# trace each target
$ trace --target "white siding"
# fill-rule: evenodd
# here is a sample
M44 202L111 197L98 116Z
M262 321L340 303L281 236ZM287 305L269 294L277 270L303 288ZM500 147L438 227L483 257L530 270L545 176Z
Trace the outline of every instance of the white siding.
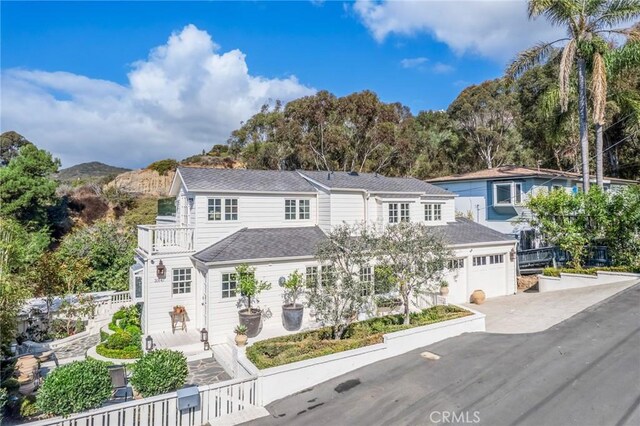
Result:
M236 196L225 194L198 195L195 200L196 212L196 219L195 246L197 251L209 246L223 238L243 228L275 228L309 226L316 224L317 212L316 214L317 205L314 194L302 195L292 195L246 194L240 194ZM208 210L208 202L209 198L238 198L238 221L209 221L207 216ZM297 200L304 199L310 201L310 215L308 220L285 220L285 199L293 199ZM224 201L222 206L224 215Z
M326 232L330 231L331 225L331 197L328 192L320 188L317 188L318 192L318 196L317 200L318 204L318 224L321 229Z
M260 294L258 298L259 302L255 305L263 310L263 329L269 328L273 334L273 329L280 330L282 335L287 333L282 324L282 306L284 302L283 290L278 283L280 277L286 277L292 272L297 270L304 275L307 266L316 266L317 262L310 260L306 262L280 262L252 264L256 269L255 275L257 279L268 281L271 285L271 289ZM208 275L208 285L210 293L209 304L209 323L210 341L214 343L225 343L228 337L232 335L235 327L239 323L238 312L240 308L238 304L240 299L238 290L238 296L233 298L222 298L222 287L221 282L223 273L231 273L235 271L234 266L209 269ZM309 308L305 306L302 329L309 323ZM297 303L304 303L303 297Z
M330 196L331 198L331 225L336 226L341 224L344 222L352 224L364 221L365 217L364 218L365 201L362 192L332 192Z
M175 305L184 305L188 315L187 329L191 330L197 328L196 320L200 314L199 309L200 304L196 304L196 295L198 283L198 273L192 262L188 256L170 257L164 256L162 260L166 270L166 277L163 281L156 277L157 258L153 264L147 261L146 281L145 286L143 314L145 319L145 333L171 330L171 313ZM192 278L191 293L177 294L172 294L172 272L173 268L192 268L191 276Z

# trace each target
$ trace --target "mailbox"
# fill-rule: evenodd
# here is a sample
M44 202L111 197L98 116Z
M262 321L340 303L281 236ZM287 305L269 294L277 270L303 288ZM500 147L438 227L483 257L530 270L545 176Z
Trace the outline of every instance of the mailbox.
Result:
M177 406L180 411L185 410L192 408L198 409L200 405L200 397L197 385L196 386L189 387L177 390Z

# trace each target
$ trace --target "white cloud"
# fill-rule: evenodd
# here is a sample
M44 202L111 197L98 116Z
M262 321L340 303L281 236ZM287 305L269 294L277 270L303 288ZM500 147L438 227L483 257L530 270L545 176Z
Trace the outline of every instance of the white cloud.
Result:
M357 0L354 6L355 13L372 34L375 39L381 42L389 35L412 36L425 32L447 45L458 54L472 53L504 62L512 58L517 52L542 40L552 41L564 35L562 30L551 26L544 18L530 21L527 16L525 0L406 1L388 1L376 2L369 0Z
M170 157L181 158L198 153L216 143L225 143L230 133L268 101L278 99L285 101L316 92L313 88L303 85L293 76L281 79L250 75L243 52L236 50L221 52L208 34L189 24L179 32L172 34L166 44L153 49L146 60L136 61L128 75L128 84L124 85L65 72L13 69L2 71L1 100L2 131L15 130L61 159L64 166L94 160L116 165L143 166L154 160Z
M414 58L406 58L401 60L400 63L403 68L414 68L419 67L428 61L428 59L424 57L418 57Z
M448 73L453 72L455 68L451 65L440 62L436 62L431 69L434 73L440 74L444 74Z

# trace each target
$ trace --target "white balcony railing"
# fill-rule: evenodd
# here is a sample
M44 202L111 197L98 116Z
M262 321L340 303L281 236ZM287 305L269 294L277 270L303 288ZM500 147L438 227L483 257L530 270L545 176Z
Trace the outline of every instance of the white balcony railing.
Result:
M160 254L190 252L194 251L194 229L191 227L185 227L169 225L138 225L138 248L148 254Z

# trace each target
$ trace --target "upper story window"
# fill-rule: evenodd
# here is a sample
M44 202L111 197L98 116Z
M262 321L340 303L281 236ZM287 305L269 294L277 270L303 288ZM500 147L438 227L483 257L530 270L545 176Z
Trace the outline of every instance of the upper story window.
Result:
M425 221L438 221L442 220L442 208L441 204L425 204L424 208L425 210Z
M398 204L394 203L390 203L389 206L389 217L388 219L389 223L396 223L399 221L398 210Z
M208 221L218 221L222 220L222 199L218 198L212 198L208 200Z
M228 221L233 221L238 220L238 199L225 199L225 220Z
M401 203L400 206L400 221L403 222L409 222L410 220L410 208L409 203Z
M285 200L285 220L295 220L296 218L296 200Z
M225 199L221 198L208 198L207 215L209 221L223 221L223 216L225 221L234 221L238 220L238 199L234 198L229 198ZM223 203L224 204L224 217L223 215Z
M237 288L237 279L235 273L222 273L222 298L228 298L236 296Z
M310 200L300 199L301 200L290 199L286 199L285 202L285 220L306 220L310 219Z
M172 290L173 294L180 294L191 293L191 268L180 268L172 270Z
M496 206L505 206L522 204L523 198L523 192L522 183L510 182L504 182L502 183L495 183L493 186L493 196L494 200L493 204Z

